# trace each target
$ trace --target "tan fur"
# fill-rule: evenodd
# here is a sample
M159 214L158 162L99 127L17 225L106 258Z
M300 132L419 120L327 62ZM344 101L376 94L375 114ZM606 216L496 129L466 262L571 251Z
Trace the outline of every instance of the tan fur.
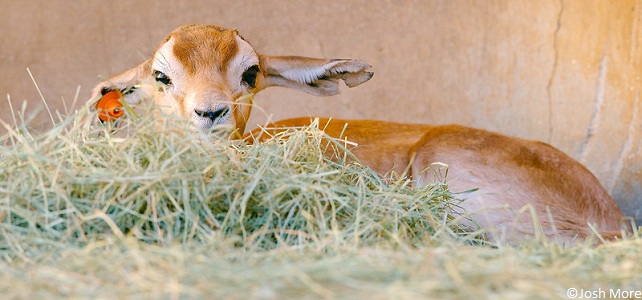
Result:
M479 187L477 192L462 195L465 199L462 206L472 214L491 239L515 242L526 236L541 234L566 243L576 238L583 239L591 234L586 224L592 223L609 238L618 236L622 214L617 206L597 180L587 169L560 151L546 144L508 137L482 130L453 125L437 126L391 123L378 121L336 120L321 119L321 126L330 136L345 138L358 144L352 151L361 162L381 174L407 172L415 181L417 186L422 186L431 181L430 175L423 172L431 163L441 162L449 165L449 186L455 192ZM164 40L150 59L135 68L115 76L97 85L88 104L95 111L96 103L106 90L117 89L125 91L135 88L134 92L124 95L124 101L133 106L149 99L169 112L191 120L197 129L212 132L219 130L213 125L226 125L234 129L230 137L241 138L251 111L252 96L265 88L276 86L291 88L320 96L329 96L339 93L339 81L351 88L369 80L373 75L368 64L358 60L342 59L321 59L292 56L270 56L259 54L235 31L212 25L186 25L176 29ZM310 125L310 117L280 121L271 126L277 127ZM258 66L255 85L242 84L243 74L253 66ZM172 85L149 84L154 81L153 74L159 70L172 78ZM223 116L206 118L196 111L212 112L229 106L231 112ZM256 130L245 137L250 142L264 140L268 135ZM478 225L463 219L468 226ZM532 218L531 210L538 217Z
M174 52L177 57L184 65L190 75L196 75L197 72L204 72L213 67L223 73L227 70L227 65L233 56L237 53L238 49L235 39L236 31L213 26L196 25L181 27L173 32L170 36L176 38L176 43L174 47ZM201 38L207 35L207 39ZM199 75L204 76L204 74Z
M321 118L318 125L331 137L346 139L357 144L351 151L359 161L379 173L384 174L392 170L400 174L409 166L411 175L421 187L433 180L432 174L423 172L431 163L440 162L449 165L449 187L454 191L463 191L475 188L479 190L469 194L460 194L465 200L461 206L473 214L477 225L465 220L466 225L479 226L487 231L490 239L514 242L534 235L533 225L541 226L541 233L551 239L569 243L574 239L582 240L591 234L588 221L610 238L617 236L623 216L619 208L591 172L564 153L544 143L513 138L482 130L455 125L435 126L396 123L367 120L332 120ZM308 126L311 118L296 118L277 122L265 128ZM257 129L245 136L249 141L263 141L272 135ZM537 224L533 224L531 209L537 214ZM277 128L267 132L276 133Z

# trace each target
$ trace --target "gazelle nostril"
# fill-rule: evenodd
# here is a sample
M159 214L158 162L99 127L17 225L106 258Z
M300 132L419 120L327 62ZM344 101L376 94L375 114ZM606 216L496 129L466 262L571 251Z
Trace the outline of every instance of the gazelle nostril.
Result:
M195 114L199 116L204 118L208 118L213 121L219 118L224 116L228 113L229 109L230 108L225 107L215 111L203 111L196 109L194 110Z

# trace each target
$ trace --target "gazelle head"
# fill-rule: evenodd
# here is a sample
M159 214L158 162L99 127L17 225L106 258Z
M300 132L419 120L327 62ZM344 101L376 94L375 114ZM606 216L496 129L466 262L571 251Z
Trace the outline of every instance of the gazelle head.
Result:
M331 96L339 93L338 82L342 79L350 88L367 81L374 75L368 71L369 65L361 61L346 59L319 59L291 56L269 56L258 54L252 46L235 31L212 25L187 25L179 27L169 34L154 53L151 58L138 66L113 77L97 85L89 102L89 108L96 111L96 104L101 97L112 90L119 90L123 95L123 101L130 106L135 106L148 99L152 100L166 112L191 120L197 129L210 132L220 125L233 127L237 135L242 135L251 111L252 95L270 86L281 86L295 89L319 96Z

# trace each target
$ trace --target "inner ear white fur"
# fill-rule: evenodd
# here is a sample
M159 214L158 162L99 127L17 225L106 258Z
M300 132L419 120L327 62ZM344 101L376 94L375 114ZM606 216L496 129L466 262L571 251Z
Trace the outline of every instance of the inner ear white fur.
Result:
M370 67L370 66L360 61L346 60L339 60L323 61L324 60L318 62L318 64L298 66L283 70L280 74L284 78L302 83L308 84L320 79L324 76L328 76L345 73L353 73L361 71Z
M267 75L266 79L259 88L262 89L272 86L280 86L295 89L319 96L331 96L339 93L338 81L343 80L348 87L354 87L369 80L374 73L367 71L371 66L359 60L339 59L327 60L293 56L261 56L261 62Z

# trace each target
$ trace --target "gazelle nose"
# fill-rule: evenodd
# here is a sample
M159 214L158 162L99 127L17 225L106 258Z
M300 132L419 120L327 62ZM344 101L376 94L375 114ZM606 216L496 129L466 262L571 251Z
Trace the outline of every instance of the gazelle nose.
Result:
M203 111L196 109L194 110L195 114L201 117L210 119L213 123L215 120L224 116L228 113L229 109L228 107L226 107L213 111Z

